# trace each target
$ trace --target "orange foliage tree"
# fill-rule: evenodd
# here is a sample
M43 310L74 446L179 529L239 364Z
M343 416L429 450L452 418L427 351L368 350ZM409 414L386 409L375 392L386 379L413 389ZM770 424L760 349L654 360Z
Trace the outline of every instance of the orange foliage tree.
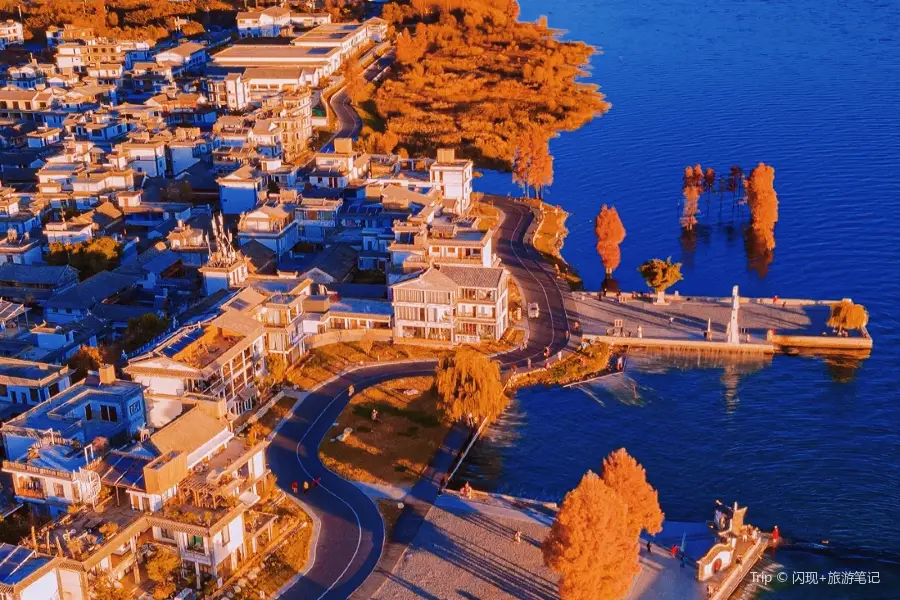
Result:
M760 162L751 172L745 183L747 199L751 214L751 227L764 243L767 249L775 248L774 228L778 218L778 202L777 195L774 189L774 181L775 175L774 168Z
M514 0L426 0L415 4L400 2L387 5L383 11L399 32L396 43L396 64L387 77L379 83L374 105L387 130L397 134L400 145L414 155L430 155L439 147L455 147L459 155L471 158L480 166L509 170L522 134L533 125L548 139L558 130L575 130L610 108L596 86L579 81L594 49L583 43L559 40L557 33L542 22L517 22L518 6ZM550 155L540 152L531 186L539 190L553 178Z
M615 208L604 204L595 220L595 232L597 239L596 250L600 256L606 272L606 276L610 277L613 271L619 266L621 259L620 245L626 236L626 231Z
M627 594L633 578L638 572L638 548L628 520L628 508L618 493L610 487L595 473L588 470L577 487L566 495L542 548L544 563L559 576L559 589L562 600L619 600Z
M603 462L601 476L604 483L616 492L627 506L627 516L629 531L633 534L633 539L637 540L642 530L654 536L661 531L664 515L660 509L657 491L647 482L645 470L623 447L607 455Z
M549 152L549 138L544 130L532 124L522 131L517 141L512 163L512 173L513 181L521 186L527 197L530 197L530 189L534 189L537 197L543 197L543 188L551 184L553 177L553 159Z

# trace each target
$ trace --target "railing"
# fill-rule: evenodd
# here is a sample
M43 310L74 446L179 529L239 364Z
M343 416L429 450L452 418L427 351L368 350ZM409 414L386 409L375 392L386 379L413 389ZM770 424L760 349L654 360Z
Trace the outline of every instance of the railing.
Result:
M305 340L306 346L310 349L334 343L345 342L356 342L366 339L375 341L390 341L393 337L393 333L391 329L349 329L345 330L335 330L324 333L307 336Z
M14 495L24 498L41 499L41 500L46 499L46 495L42 489L28 488L22 488L16 487L14 491Z

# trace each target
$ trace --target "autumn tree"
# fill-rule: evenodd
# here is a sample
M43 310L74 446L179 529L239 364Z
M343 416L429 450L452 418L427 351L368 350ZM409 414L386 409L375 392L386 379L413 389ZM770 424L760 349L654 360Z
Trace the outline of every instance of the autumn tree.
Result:
M79 349L67 362L67 366L74 370L73 379L77 381L83 379L87 376L88 371L97 371L104 361L100 351L97 347L82 345Z
M703 188L704 192L711 194L715 191L716 183L716 174L713 168L707 168L704 173L703 178Z
M696 216L698 212L698 203L701 192L700 182L697 180L702 179L702 171L698 164L696 168L686 167L684 176L683 185L684 205L681 220L682 226L690 232L697 222ZM697 175L698 170L701 171L699 178Z
M751 172L745 183L747 199L751 214L751 220L750 225L764 241L767 248L771 249L775 247L774 228L778 218L778 204L777 195L774 189L774 181L775 175L774 168L760 162Z
M727 187L728 191L732 192L733 195L737 195L741 190L743 183L743 171L741 167L737 165L733 165L730 170Z
M512 171L513 181L522 187L526 197L530 197L529 190L534 189L537 197L543 197L543 188L551 184L553 179L553 159L549 151L549 136L539 127L532 124L525 128L518 137L512 161Z
M287 363L284 358L276 354L269 354L266 358L266 368L269 376L272 378L273 384L281 384L286 380L287 372Z
M129 319L127 325L124 335L123 344L123 349L127 352L132 352L147 344L157 337L165 332L169 327L169 321L153 312Z
M349 59L345 64L343 73L345 84L344 91L354 104L366 99L361 95L365 92L366 82L363 77L363 70L358 58L353 58Z
M628 528L636 542L642 530L654 536L661 531L664 516L660 508L657 491L647 482L646 471L623 447L607 455L603 462L601 476L604 483L617 493L627 506Z
M176 588L174 581L175 570L181 567L181 561L178 555L174 552L164 547L158 546L155 552L146 563L146 567L148 579L154 582L153 596L157 600L163 600L172 595Z
M566 495L548 535L541 547L545 564L559 576L559 589L562 600L620 600L628 593L633 579L638 572L638 547L628 519L628 508L618 493L610 487L595 473L588 470L577 487Z
M665 260L654 258L644 263L637 269L646 282L648 286L657 293L657 304L665 304L665 291L674 284L682 280L681 263L673 263L670 256Z
M110 270L118 266L120 260L122 248L121 243L110 237L101 237L73 244L66 244L54 242L49 245L50 251L47 262L52 265L69 265L78 270L81 279L86 279L102 271Z
M428 41L426 37L418 33L412 35L408 31L404 31L397 37L395 45L395 57L398 62L405 65L413 65L422 59L428 47Z
M601 258L604 267L606 271L606 277L610 278L614 270L619 266L621 259L620 245L626 236L626 232L615 207L604 204L595 220L595 232L597 239L596 249Z
M849 300L843 300L837 303L832 304L829 318L826 323L829 327L837 329L841 332L845 330L861 330L867 325L869 318L868 312L863 305L856 304Z
M477 420L494 421L505 409L508 403L500 377L500 364L472 348L463 346L453 353L440 359L436 368L436 382L440 408L448 418L455 421L470 415Z
M117 587L107 574L101 574L94 580L90 590L91 600L132 600L132 594L124 587Z

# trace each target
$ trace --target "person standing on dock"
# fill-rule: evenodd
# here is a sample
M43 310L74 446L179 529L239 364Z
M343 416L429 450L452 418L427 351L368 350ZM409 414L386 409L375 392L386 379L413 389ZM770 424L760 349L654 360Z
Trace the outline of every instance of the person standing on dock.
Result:
M776 524L773 528L772 537L771 535L772 543L773 545L777 545L779 543L780 539L780 533L777 525Z

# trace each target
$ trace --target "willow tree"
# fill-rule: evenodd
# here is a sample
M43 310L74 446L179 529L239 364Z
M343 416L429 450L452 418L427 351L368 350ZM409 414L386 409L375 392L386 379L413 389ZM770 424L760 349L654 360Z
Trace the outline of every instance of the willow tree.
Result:
M869 316L867 311L863 305L856 304L849 300L843 300L840 302L836 303L831 306L830 316L827 322L828 326L837 329L842 332L845 330L861 330L868 324Z
M494 421L505 409L508 403L500 377L500 367L498 362L469 347L462 347L439 361L436 368L436 382L440 408L449 419L455 421L470 415L477 420Z
M611 278L612 272L620 265L621 259L620 245L626 236L626 231L615 208L604 204L595 220L595 232L597 239L596 249L601 259L606 272L606 279Z
M670 256L665 260L654 258L642 264L638 269L639 272L649 287L657 293L657 304L665 304L665 291L674 284L682 280L681 263L673 263Z
M618 493L607 485L597 474L588 470L577 487L566 495L542 547L544 563L559 576L559 590L562 600L621 600L628 592L634 577L639 571L638 560L639 550L628 520L628 508Z
M664 515L660 508L657 491L647 482L646 471L623 447L607 455L603 462L601 476L604 483L616 492L627 506L627 517L629 528L636 543L642 530L654 536L661 531Z
M767 248L772 250L775 246L774 228L778 218L778 202L777 195L774 189L774 181L775 175L774 168L760 162L751 172L745 183L747 199L751 214L750 226L764 242Z

